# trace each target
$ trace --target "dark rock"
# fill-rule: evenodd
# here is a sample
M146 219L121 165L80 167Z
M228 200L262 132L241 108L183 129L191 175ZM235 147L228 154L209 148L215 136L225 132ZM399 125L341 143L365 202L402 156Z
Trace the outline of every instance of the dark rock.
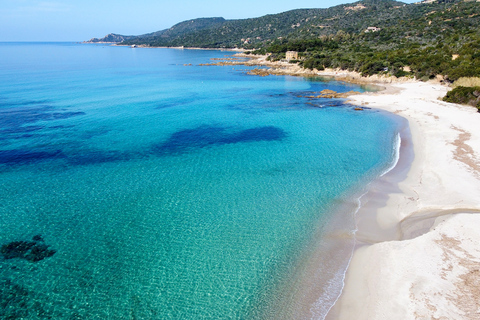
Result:
M44 307L38 302L34 292L29 291L24 287L16 283L9 279L0 279L0 319L53 319L53 317L45 311Z
M37 262L49 257L53 256L56 252L55 250L49 250L47 245L43 244L36 244L29 253L25 255L25 259L31 262Z
M20 258L24 258L27 253L31 250L34 245L35 247L35 242L23 241L14 241L9 243L2 246L0 250L0 251L3 255L5 259Z
M44 241L42 237L40 236L42 235L36 235L33 237L33 241Z
M4 245L0 248L0 252L5 259L12 259L17 258L24 259L31 262L37 262L49 257L53 256L56 252L56 250L51 250L48 245L45 244L43 238L39 235L33 236L33 241L14 241Z

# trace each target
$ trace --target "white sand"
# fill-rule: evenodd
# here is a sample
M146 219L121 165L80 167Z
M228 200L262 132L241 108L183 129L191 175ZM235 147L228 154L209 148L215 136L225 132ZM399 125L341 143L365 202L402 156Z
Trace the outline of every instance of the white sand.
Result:
M358 245L347 272L343 293L326 319L354 320L465 319L480 319L480 115L475 108L442 102L439 98L445 96L449 88L436 84L384 76L362 77L359 73L337 70L311 71L286 63L265 61L265 56L237 64L263 65L270 67L271 74L290 74L295 75L318 74L356 83L375 83L386 86L387 90L374 94L363 94L349 97L352 103L389 111L407 119L412 139L403 139L402 144L413 143L414 159L409 167L409 147L400 148L408 156L402 155L396 168L370 186L370 190L362 200L362 207L358 213L356 238Z
M389 90L375 94L366 94L349 97L357 104L386 110L406 118L410 126L415 156L406 178L398 183L399 191L389 194L385 205L378 209L368 205L357 215L359 246L355 252L347 273L344 291L328 319L368 320L383 319L480 319L480 141L480 115L475 108L447 103L437 100L446 94L447 88L437 84L415 82L388 85ZM388 240L382 230L392 234Z

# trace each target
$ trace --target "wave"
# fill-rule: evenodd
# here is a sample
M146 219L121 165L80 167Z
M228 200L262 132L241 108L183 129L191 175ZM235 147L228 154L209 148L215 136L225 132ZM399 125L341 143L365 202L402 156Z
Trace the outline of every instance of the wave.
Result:
M392 163L389 168L384 171L380 176L381 177L382 177L389 172L395 168L400 158L401 138L401 137L400 133L397 133L395 140L393 152L394 152L393 156L393 160Z
M337 285L340 284L340 289L336 297L331 304L327 305L330 297L320 296L310 310L311 318L313 320L325 320L327 316L340 298L343 292L345 285L346 276L355 251L355 244L351 249L350 255L347 261L345 268L339 269L332 279L327 284L328 289L327 292L338 290ZM377 179L383 177L397 166L400 158L400 151L402 140L400 132L395 135L392 151L392 161L389 167L379 175ZM366 191L361 194L356 200L357 204L353 213L353 217L355 218L362 207L362 200L369 192L369 188L373 182L370 182L365 188ZM351 231L354 240L356 238L355 235L358 229L357 227Z

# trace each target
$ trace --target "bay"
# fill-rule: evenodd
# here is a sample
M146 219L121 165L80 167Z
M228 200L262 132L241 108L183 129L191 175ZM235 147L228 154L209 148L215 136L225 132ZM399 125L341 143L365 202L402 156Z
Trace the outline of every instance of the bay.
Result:
M321 79L284 76L259 77L247 75L248 67L198 66L215 58L231 57L231 52L207 50L149 49L67 43L0 43L0 242L3 258L0 262L0 315L30 319L51 317L57 319L246 319L271 318L281 291L289 284L293 274L302 276L302 265L318 247L337 207L390 167L395 158L398 126L395 119L376 110L357 111L341 99L310 100L307 96L325 89L338 91L365 90L359 86ZM324 301L326 310L335 299L342 284L337 281ZM343 212L346 232L353 232L353 212Z

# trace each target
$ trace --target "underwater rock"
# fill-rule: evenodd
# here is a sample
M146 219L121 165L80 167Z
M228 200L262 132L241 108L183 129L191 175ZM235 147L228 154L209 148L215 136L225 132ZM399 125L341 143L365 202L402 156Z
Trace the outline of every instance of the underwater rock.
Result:
M7 279L0 281L0 317L3 319L19 319L24 318L28 316L27 304L28 300L28 291L24 288L18 285Z
M47 312L39 301L35 293L9 279L0 279L0 319L54 319L52 315Z
M44 241L42 237L40 236L42 235L36 235L33 237L33 241Z
M56 250L51 250L48 245L45 244L43 239L39 234L33 237L32 241L14 241L7 244L2 245L0 252L5 259L10 259L19 258L24 259L31 262L37 262L49 257L53 256L56 252Z

